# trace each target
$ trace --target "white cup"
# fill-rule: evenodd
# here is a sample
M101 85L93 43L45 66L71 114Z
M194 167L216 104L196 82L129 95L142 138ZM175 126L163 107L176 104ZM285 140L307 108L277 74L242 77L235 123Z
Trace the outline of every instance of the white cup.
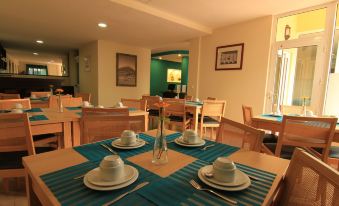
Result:
M199 98L195 98L195 102L199 102L200 101Z
M306 116L309 117L313 117L314 116L313 111L309 110L306 111Z
M90 105L91 104L87 101L83 101L83 106L85 107L89 107Z
M38 97L34 94L31 94L31 98L33 98L33 99Z
M123 107L123 103L122 102L118 102L115 106L118 108L122 108Z
M15 109L23 109L23 105L20 103L15 103L14 107L15 105Z
M117 155L108 155L110 156L105 156L103 160L101 161L100 166L100 172L99 174L102 180L105 181L114 181L118 180L122 178L124 174L124 163L121 158Z
M98 105L97 108L104 108L104 106L100 105Z
M198 135L196 131L192 130L189 129L189 130L184 131L183 134L183 140L185 143L192 144L197 144L201 142L201 139Z
M213 172L215 179L221 182L233 182L234 180L235 173L236 167L233 161L232 161L225 157L219 157L214 161L213 166Z
M121 135L121 143L124 145L132 145L136 143L137 139L137 134L135 134L135 132L131 130L124 130Z

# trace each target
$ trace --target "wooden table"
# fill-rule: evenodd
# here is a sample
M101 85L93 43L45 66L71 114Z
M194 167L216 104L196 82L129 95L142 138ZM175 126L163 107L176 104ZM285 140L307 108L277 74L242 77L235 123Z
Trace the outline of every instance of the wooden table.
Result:
M23 162L26 172L26 180L29 203L31 205L42 203L42 205L61 205L40 177L41 175L83 163L88 161L85 157L81 155L72 148L64 149L32 156L24 157ZM232 154L230 157L233 161L259 169L277 174L270 189L264 200L263 205L268 205L271 201L281 184L289 163L289 161L287 160L264 154L250 151L241 151L241 150ZM170 161L168 164L161 166L154 166L150 163L151 159L144 160L147 152L133 156L128 159L134 159L134 163L136 161L145 162L151 166L147 168L150 171L162 175L166 175L166 172L179 165L185 165L185 161L190 161L190 156L184 159L180 158L176 158L179 152L169 153ZM152 136L156 135L154 130L146 133Z
M252 118L252 123L254 127L262 129L269 130L274 132L278 132L282 130L281 129L282 123L276 120L278 119L275 118L266 116L258 115ZM337 125L333 140L335 142L339 142L339 126Z
M77 146L80 145L80 120L81 116L77 113L81 112L81 109L77 110L69 110L65 107L63 112L59 112L55 109L45 108L41 108L43 112L31 112L30 115L44 115L49 119L47 120L31 121L32 134L35 135L53 133L62 133L62 139L64 144L64 148L69 148L73 146ZM145 116L145 122L146 130L148 130L148 112L140 110L135 110L129 112L131 116L136 116L140 115Z

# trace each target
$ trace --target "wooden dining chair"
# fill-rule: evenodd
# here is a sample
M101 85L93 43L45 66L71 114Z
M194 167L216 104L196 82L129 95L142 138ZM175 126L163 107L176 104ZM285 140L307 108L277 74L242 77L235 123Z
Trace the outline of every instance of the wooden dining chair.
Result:
M20 99L20 94L14 94L0 93L0 99Z
M15 108L15 104L21 104L23 107L23 109L31 109L31 107L30 100L28 99L6 99L4 100L0 100L0 110L10 110Z
M142 100L146 100L146 105L147 110L149 113L149 124L150 124L149 128L155 128L156 124L157 117L159 116L159 109L155 104L160 102L160 96L155 96L143 95L142 98Z
M235 141L240 139L241 144L241 148L251 151L256 151L260 153L263 140L265 133L263 130L260 130L244 124L222 117L220 125L216 139L216 142L227 144L230 142L226 140Z
M147 100L139 99L130 99L122 98L121 101L123 105L128 107L129 108L134 108L139 110L146 111L147 105Z
M31 94L31 96L36 96L37 98L46 97L47 97L51 96L51 92L50 91L40 92L36 92L32 91Z
M70 97L72 98L68 98L62 99L62 103L64 107L78 107L82 106L83 103L81 102L83 102L82 97L75 97L77 98Z
M339 204L339 173L302 149L296 148L293 155L284 179L281 191L277 199L277 205L282 206L299 205L303 206L310 205L325 205L334 206Z
M221 119L224 115L225 110L226 106L226 101L222 100L204 100L203 105L201 111L201 115L198 120L199 124L200 132L200 136L203 137L203 134L206 134L206 128L210 128L211 130L211 137L209 138L213 138L214 134L214 128L219 128ZM205 128L205 133L204 131Z
M82 140L80 141L84 144L102 140L116 137L120 137L121 133L125 130L132 130L138 133L146 131L145 119L143 115L137 116L128 116L128 108L126 113L126 108L122 109L98 109L84 108L81 119L81 136ZM125 110L124 115L117 110ZM115 112L107 112L110 110Z
M329 153L329 149L331 145L333 138L336 126L337 118L311 117L289 116L284 115L282 122L282 128L279 133L278 142L276 143L264 143L276 156L281 157L287 159L291 159L295 147L314 148L321 148L323 152L321 158L325 162L327 162Z
M82 99L82 101L86 101L91 102L91 93L77 93L76 92L75 97L81 97Z
M207 100L217 100L217 98L213 97L207 97Z
M49 108L58 108L58 96L56 95L52 95L54 96L50 96L49 101ZM71 98L72 100L72 96L70 95L62 95L61 98L61 102L62 100L63 107L65 107L64 103L69 104L70 100ZM76 102L80 105L78 106L82 105L82 102ZM80 99L76 100L79 101L79 100Z
M193 96L189 95L186 95L185 99L188 101L193 101Z
M165 115L168 116L169 120L170 120L168 124L169 125L169 129L174 130L174 126L179 127L180 127L182 131L185 131L188 127L189 129L191 119L189 118L188 118L186 110L186 101L185 99L165 98L162 100L170 105L169 106L165 108Z

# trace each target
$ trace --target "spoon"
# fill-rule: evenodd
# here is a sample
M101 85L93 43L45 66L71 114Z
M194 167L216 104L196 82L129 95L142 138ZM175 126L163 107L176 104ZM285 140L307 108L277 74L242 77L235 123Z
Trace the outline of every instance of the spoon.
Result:
M205 151L207 148L215 146L215 144L212 144L208 145L202 148L201 150Z

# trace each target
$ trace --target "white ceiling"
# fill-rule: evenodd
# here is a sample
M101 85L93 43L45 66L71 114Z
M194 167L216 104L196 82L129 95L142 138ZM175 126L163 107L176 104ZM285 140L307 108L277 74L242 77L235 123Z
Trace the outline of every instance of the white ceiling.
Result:
M23 48L38 51L63 51L74 48L78 48L82 45L98 39L115 41L126 44L150 48L163 48L167 45L179 42L183 42L196 37L209 34L216 28L263 16L281 13L324 3L331 1L327 0L233 0L107 0L56 0L52 1L40 0L0 0L0 40L7 48ZM108 23L108 29L99 29L96 24L102 21ZM34 42L38 39L44 40L45 44L41 46Z

